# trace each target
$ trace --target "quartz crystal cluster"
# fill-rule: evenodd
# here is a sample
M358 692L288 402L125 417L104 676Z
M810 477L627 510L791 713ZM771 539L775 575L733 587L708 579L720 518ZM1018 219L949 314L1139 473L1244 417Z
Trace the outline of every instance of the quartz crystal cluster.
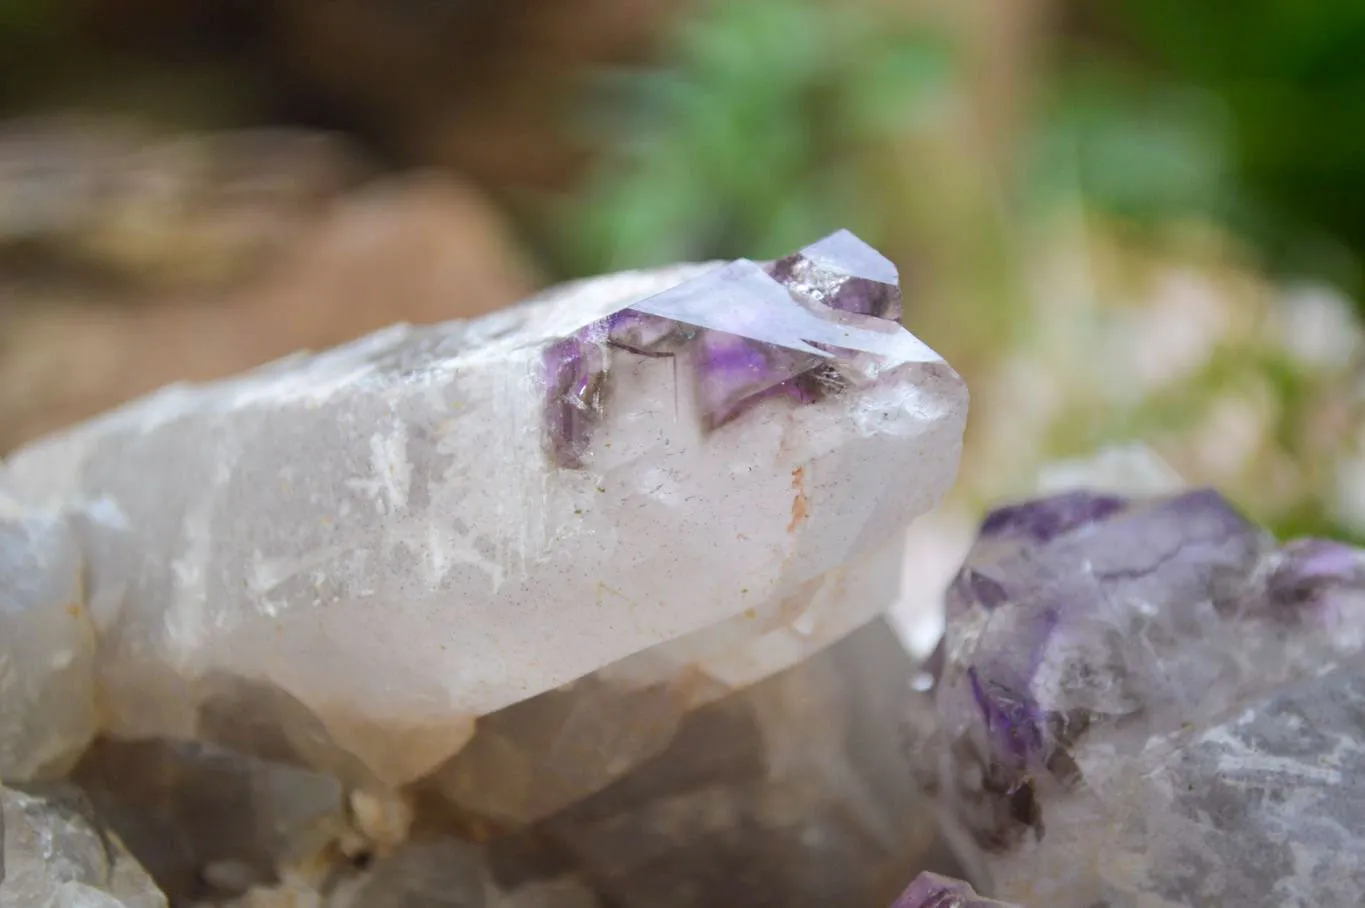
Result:
M838 233L780 261L621 274L574 285L481 321L391 331L216 385L174 388L20 451L0 468L0 908L710 908L1014 908L1359 908L1365 890L1365 552L1321 539L1277 544L1213 491L1067 491L993 511L946 595L946 634L930 665L917 666L882 615L898 594L907 526L941 498L956 470L967 403L960 378L901 326L895 268L849 233Z
M886 906L921 867L936 835L902 723L915 666L879 615L896 597L906 527L941 498L956 471L967 405L959 376L901 326L895 267L844 231L777 262L678 267L585 281L476 322L394 328L337 350L292 358L230 381L164 391L17 452L0 470L0 781L5 782L5 866L0 905L172 905L299 906L797 906ZM59 777L82 793L80 812L35 789Z
M918 667L881 615L898 595L906 527L941 498L956 471L967 401L960 378L901 326L895 268L852 235L840 232L780 261L621 274L571 286L479 322L390 330L336 351L294 358L226 383L166 391L18 452L0 471L0 908L706 908L710 906L893 908L1359 908L1365 888L1365 552L1321 539L1277 544L1213 491L1067 491L993 511L946 596L946 634L930 665Z
M975 547L951 587L935 696L941 727L927 748L948 828L975 877L999 897L1046 908L1191 908L1311 906L1351 908L1365 902L1365 553L1335 542L1306 540L1277 545L1211 490L1136 499L1077 490L998 510L985 520Z

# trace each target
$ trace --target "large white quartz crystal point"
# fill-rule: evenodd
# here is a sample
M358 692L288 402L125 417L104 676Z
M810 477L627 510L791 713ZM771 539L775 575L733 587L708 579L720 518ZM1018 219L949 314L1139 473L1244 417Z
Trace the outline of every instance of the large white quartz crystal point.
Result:
M166 390L16 453L9 465L17 486L37 505L100 501L100 516L83 522L93 597L121 601L101 627L98 674L111 733L121 736L213 737L239 747L286 748L328 768L399 785L430 771L466 743L474 719L638 652L729 619L775 614L842 566L890 544L946 491L956 471L968 399L960 377L901 326L894 267L850 234L840 233L774 265L686 266L586 280L480 320L420 328L399 326L323 354L295 356L234 380ZM895 595L855 603L869 618Z

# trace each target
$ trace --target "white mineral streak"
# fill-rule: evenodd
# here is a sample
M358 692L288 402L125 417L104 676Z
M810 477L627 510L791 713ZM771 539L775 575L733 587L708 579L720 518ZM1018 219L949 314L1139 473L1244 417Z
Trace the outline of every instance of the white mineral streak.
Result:
M837 639L891 603L904 527L939 501L955 474L966 410L966 389L932 352L903 329L877 335L878 352L895 365L870 386L806 405L771 400L707 436L700 430L682 358L617 357L605 415L584 470L558 469L544 454L541 356L546 344L641 297L666 289L700 270L690 266L596 279L477 321L422 328L399 326L327 353L290 358L236 379L198 387L174 387L16 453L7 467L28 508L74 508L90 584L85 593L98 637L97 680L108 731L121 737L203 736L208 718L236 703L327 769L365 772L386 784L402 784L431 770L464 746L475 719L664 642L649 673L686 659L726 686L750 683Z

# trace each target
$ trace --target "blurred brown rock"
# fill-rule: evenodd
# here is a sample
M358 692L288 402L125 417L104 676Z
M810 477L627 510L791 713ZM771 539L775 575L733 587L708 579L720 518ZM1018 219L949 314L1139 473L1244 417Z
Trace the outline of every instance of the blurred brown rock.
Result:
M0 124L0 278L102 286L208 289L228 285L269 264L275 254L318 221L332 199L358 182L362 167L346 143L328 134L292 129L243 130L163 136L130 118L66 115L22 119Z
M301 349L332 346L395 322L431 322L478 315L525 297L535 283L497 211L476 191L452 177L417 175L370 185L338 200L315 228L283 252L271 270L234 290L208 298L168 292L137 305L81 300L0 308L0 451L177 380L205 380L237 372Z
M586 77L603 66L644 59L692 0L507 0L500 2L372 2L368 0L283 0L270 13L274 52L298 91L322 101L402 160L451 168L491 184L561 189L572 181L591 150L584 135L573 132L571 117Z

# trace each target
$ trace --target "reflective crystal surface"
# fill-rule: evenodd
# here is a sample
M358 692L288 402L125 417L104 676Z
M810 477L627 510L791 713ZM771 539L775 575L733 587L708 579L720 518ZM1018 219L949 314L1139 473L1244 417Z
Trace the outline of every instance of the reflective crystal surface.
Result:
M1062 908L1313 904L1346 907L1365 899L1365 872L1332 856L1365 850L1365 791L1355 766L1365 748L1360 699L1365 637L1365 554L1344 545L1314 539L1277 545L1210 490L1139 499L1079 490L1000 509L984 520L979 539L948 593L948 622L936 695L942 735L931 752L939 767L937 786L964 852L1001 898Z

